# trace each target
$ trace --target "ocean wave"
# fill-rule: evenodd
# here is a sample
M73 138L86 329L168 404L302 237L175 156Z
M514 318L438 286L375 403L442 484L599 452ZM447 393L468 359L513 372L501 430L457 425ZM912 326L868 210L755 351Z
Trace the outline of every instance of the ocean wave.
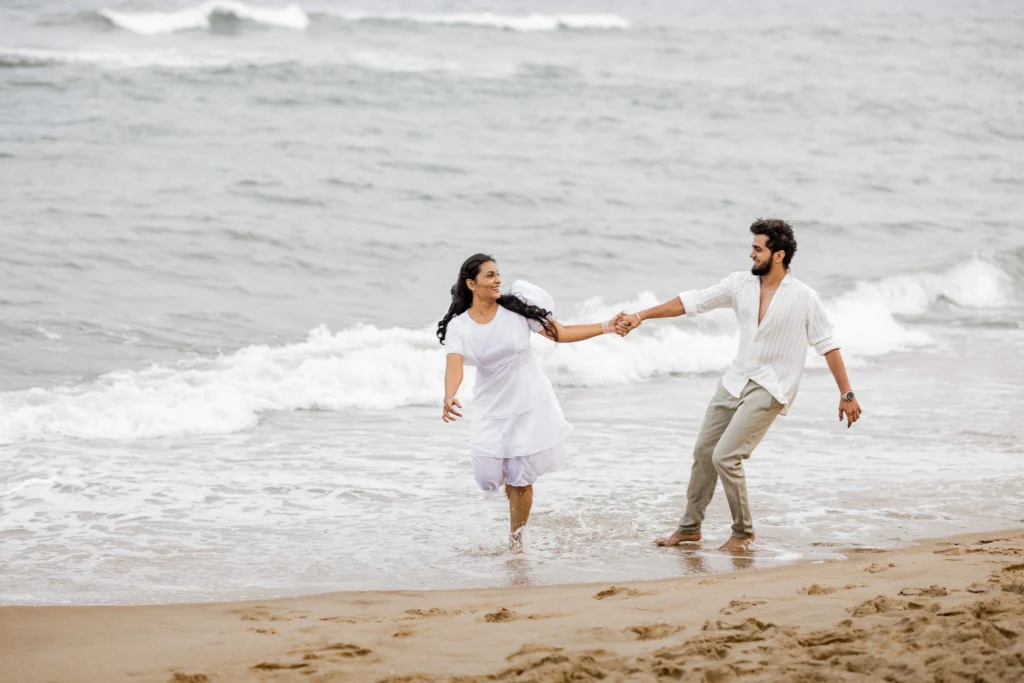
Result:
M0 48L0 68L42 67L78 64L113 69L157 68L180 69L208 69L247 66L264 66L288 62L284 59L273 60L267 56L224 53L220 54L188 55L175 51L141 51L137 52L80 50L72 51L26 48Z
M0 443L61 439L124 439L237 432L254 427L265 411L312 410L386 410L406 406L435 404L442 381L444 361L432 329L380 328L364 325L333 332L322 326L312 330L304 341L280 346L253 345L219 358L183 361L173 365L155 365L144 370L109 373L88 385L0 393ZM847 359L856 364L860 359L930 346L934 341L922 330L909 327L899 316L918 315L939 303L970 309L1009 305L1015 296L1011 278L994 263L976 259L943 272L916 274L859 283L846 293L826 301ZM646 326L629 338L603 337L583 344L558 346L536 337L536 353L556 386L608 386L628 384L664 375L723 371L735 350L735 320L730 311L717 311L697 319ZM596 298L583 302L565 322L602 320L618 311L649 307L661 299L646 291L632 301L608 303ZM465 386L473 386L471 368Z
M273 69L279 67L297 67L347 69L393 74L420 76L440 75L456 78L495 80L511 78L522 72L524 66L514 62L480 61L470 63L395 52L365 51L340 52L301 57L286 54L228 51L210 51L187 53L174 50L110 51L75 50L71 51L29 48L0 48L0 69L39 68L66 65L80 65L110 70L133 69L154 69L210 71L241 69Z
M432 13L349 11L326 9L306 10L297 4L275 7L251 5L239 0L208 0L200 5L171 12L125 12L105 8L97 11L97 15L119 29L141 35L157 35L214 28L217 18L221 18L301 31L308 29L314 19L339 20L352 23L368 22L390 24L411 24L425 26L452 26L520 32L591 31L626 30L630 23L622 17L612 14L534 14L515 15L488 13Z
M292 4L282 7L267 7L250 5L236 0L209 0L200 5L173 12L130 13L101 8L97 13L117 28L140 35L157 35L194 30L207 30L213 27L213 19L223 17L265 25L296 30L306 30L310 23L310 17L298 4Z
M841 304L851 301L877 303L896 315L917 316L924 314L933 304L942 301L964 308L1004 308L1015 301L1014 287L1011 276L996 263L983 259L974 259L940 272L893 276L873 282L858 282L849 295L839 300Z
M486 79L501 79L513 77L520 67L514 63L507 63L479 61L475 63L470 63L423 57L390 52L357 51L347 57L347 65L370 71L395 74L447 74L459 77Z
M436 26L459 26L473 28L494 29L521 32L550 32L562 30L627 30L630 24L625 18L612 14L545 14L511 15L488 13L435 13L344 11L323 10L316 13L350 22L368 22L412 24Z
M212 70L247 69L251 68L266 69L294 65L359 70L395 74L422 75L438 74L456 77L487 79L502 79L515 76L520 68L516 63L486 62L470 63L420 57L401 53L360 51L325 55L302 59L288 55L240 52L208 52L186 54L175 50L113 51L72 51L26 48L0 48L0 68L37 68L67 65L82 65L112 70L129 69Z

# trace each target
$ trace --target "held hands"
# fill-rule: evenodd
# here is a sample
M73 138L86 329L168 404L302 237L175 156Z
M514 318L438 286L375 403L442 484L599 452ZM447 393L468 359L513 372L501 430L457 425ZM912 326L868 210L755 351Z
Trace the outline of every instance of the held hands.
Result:
M455 396L445 398L443 405L442 420L445 422L454 422L457 418L462 417L462 413L460 411L462 407L460 403Z
M632 330L640 326L641 321L636 313L626 314L621 312L616 322L616 331L620 336L624 337Z
M862 412L856 397L852 400L848 401L841 399L839 406L839 421L842 422L845 417L848 423L848 429L858 420Z
M602 328L606 334L617 334L620 336L625 336L621 331L621 326L627 315L625 312L620 312L608 321L602 324Z

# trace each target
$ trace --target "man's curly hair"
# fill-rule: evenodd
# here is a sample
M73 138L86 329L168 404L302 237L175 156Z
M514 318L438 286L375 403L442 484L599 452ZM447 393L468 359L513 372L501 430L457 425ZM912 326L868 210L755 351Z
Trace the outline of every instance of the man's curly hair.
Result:
M788 269L791 261L797 250L797 243L791 226L785 220L760 218L750 225L750 231L755 235L766 235L766 243L769 250L773 253L777 251L784 251L783 266Z

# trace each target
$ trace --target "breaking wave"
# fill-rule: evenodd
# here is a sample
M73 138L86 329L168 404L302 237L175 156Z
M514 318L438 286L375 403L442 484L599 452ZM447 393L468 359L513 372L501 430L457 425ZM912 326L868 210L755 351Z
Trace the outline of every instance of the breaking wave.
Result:
M280 346L254 345L220 357L153 366L144 370L112 372L84 385L0 393L0 443L70 438L91 439L129 439L202 433L228 433L253 428L265 411L312 410L384 410L437 403L445 364L432 329L382 328L360 325L334 332L322 326L312 330L304 341ZM1015 298L1013 278L992 262L976 259L940 273L921 273L858 283L846 293L826 302L847 358L854 360L929 346L934 342L925 332L908 326L900 317L921 315L937 304L986 309L1008 306ZM557 346L536 337L537 354L554 383L561 386L604 386L628 384L667 374L717 372L728 366L735 349L735 321L730 311L716 311L700 318L646 326L629 338L604 337L582 344ZM566 322L602 320L617 311L649 306L661 300L648 291L631 301L610 304L596 298L582 303ZM468 372L466 387L472 387L472 372Z

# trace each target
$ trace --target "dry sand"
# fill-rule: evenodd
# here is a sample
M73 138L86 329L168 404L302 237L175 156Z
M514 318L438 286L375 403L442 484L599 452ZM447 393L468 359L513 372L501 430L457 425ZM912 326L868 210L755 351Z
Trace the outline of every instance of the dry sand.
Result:
M251 603L132 607L9 607L0 609L0 681L16 683L147 681L166 682L279 681L656 681L1024 681L1024 533L1018 531L925 542L907 550L851 552L849 560L801 564L708 577L631 583L437 592L378 592L344 593Z

